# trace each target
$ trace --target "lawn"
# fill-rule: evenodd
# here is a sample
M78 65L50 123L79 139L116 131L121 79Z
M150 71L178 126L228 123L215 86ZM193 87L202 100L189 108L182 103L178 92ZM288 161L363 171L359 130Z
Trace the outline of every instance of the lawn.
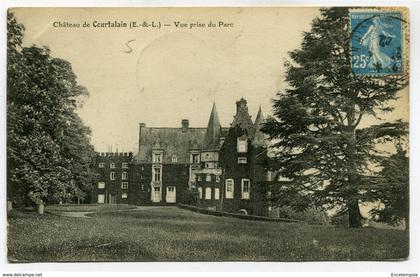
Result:
M94 211L88 217L78 218L66 217L48 213L40 215L30 211L13 210L8 217L8 257L11 262L99 261L301 261L324 260L383 260L408 258L408 234L404 231L367 228L361 229L338 228L294 223L250 221L241 219L217 217L180 209L176 207L147 207L134 210L132 206L110 205L104 206L75 207L81 211ZM62 209L67 212L75 210L70 207L52 207L46 210L55 211Z

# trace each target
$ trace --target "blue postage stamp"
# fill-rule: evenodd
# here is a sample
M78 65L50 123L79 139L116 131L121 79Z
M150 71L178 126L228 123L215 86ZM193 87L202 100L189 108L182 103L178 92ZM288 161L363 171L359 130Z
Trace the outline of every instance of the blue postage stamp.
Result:
M351 44L351 56L352 60L351 65L353 73L357 75L379 75L402 74L404 70L404 53L403 26L402 13L399 11L379 11L358 11L350 12Z

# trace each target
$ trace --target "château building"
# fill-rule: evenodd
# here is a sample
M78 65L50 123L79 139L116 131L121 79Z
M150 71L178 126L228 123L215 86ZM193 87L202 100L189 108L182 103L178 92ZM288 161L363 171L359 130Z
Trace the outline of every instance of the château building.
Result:
M189 120L183 119L179 128L156 127L149 127L144 123L139 123L139 150L136 156L131 153L99 153L97 157L97 167L100 178L94 192L93 201L97 203L121 203L139 205L168 205L180 203L185 203L197 205L211 209L233 212L245 211L252 214L263 214L267 211L265 205L266 187L269 181L270 173L264 168L267 155L266 140L260 128L264 120L260 107L254 123L251 119L246 100L242 98L236 102L236 112L230 127L222 127L219 120L215 103L212 108L207 126L202 128L189 128Z

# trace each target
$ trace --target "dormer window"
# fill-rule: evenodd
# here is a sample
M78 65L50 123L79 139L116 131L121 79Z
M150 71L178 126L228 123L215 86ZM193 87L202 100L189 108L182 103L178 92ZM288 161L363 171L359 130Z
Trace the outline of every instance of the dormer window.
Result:
M191 154L191 162L195 164L198 164L200 161L199 157L201 156L198 154Z
M161 153L154 153L153 156L153 163L162 163L162 158L163 154Z
M172 155L172 163L177 163L177 156L176 155Z
M240 153L246 153L247 151L247 140L245 139L239 139L238 137L237 142L237 152Z

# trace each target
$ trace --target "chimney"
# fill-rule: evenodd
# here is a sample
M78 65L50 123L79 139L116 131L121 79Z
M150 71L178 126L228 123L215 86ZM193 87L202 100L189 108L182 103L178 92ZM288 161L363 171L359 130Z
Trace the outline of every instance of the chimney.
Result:
M187 131L189 127L189 120L187 119L182 119L182 131L183 133L187 132Z

